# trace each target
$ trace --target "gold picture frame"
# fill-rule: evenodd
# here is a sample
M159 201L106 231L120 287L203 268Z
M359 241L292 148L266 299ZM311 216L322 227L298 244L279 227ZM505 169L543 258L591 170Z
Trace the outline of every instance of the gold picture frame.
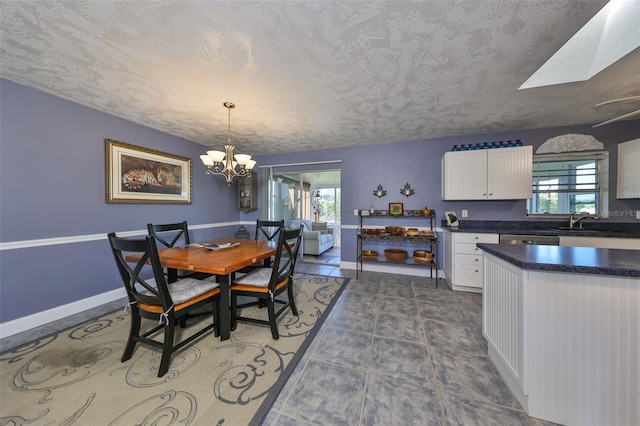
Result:
M110 139L105 139L106 159L106 203L148 203L171 204L191 204L192 194L192 164L191 159L129 144Z
M403 203L389 203L389 215L396 216L402 216L404 212L403 209Z

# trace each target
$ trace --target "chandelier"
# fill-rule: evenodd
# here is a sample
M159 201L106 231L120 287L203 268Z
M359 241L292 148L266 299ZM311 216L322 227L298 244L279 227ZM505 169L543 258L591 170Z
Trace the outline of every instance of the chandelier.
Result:
M228 109L228 143L225 147L225 151L209 150L206 155L200 155L201 160L207 169L205 174L220 175L225 177L228 186L230 186L234 177L239 176L239 177L251 175L250 174L257 161L251 159L251 155L243 154L234 154L234 146L231 145L231 134L230 121L231 109L235 108L235 104L228 102L223 102L224 107Z

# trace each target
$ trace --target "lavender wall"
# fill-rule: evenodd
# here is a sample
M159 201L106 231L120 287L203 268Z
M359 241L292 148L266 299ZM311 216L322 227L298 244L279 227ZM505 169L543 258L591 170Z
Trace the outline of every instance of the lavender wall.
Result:
M533 145L534 150L549 138L568 133L590 134L602 142L610 154L610 221L625 222L637 221L631 213L640 208L640 200L616 200L617 144L640 137L640 120L634 120L596 128L589 125L547 129L529 130L504 133L433 139L415 142L396 143L309 152L292 153L258 157L259 164L273 164L333 160L342 160L341 164L332 164L324 166L305 166L312 169L341 168L342 202L342 229L341 242L342 261L354 262L356 257L355 227L358 218L353 215L354 209L387 209L390 202L402 202L405 209L417 209L427 206L437 211L439 224L444 212L451 210L459 212L463 209L469 210L468 220L526 220L525 200L511 201L442 201L441 196L441 156L452 149L452 145L521 139L525 145ZM415 189L415 194L407 198L399 193L407 182ZM379 183L388 191L386 197L378 198L372 194ZM416 219L407 219L406 226L418 226Z
M222 178L206 176L198 157L204 150L203 146L0 79L0 240L2 244L69 236L73 241L67 244L44 245L0 251L0 322L5 322L120 288L106 238L106 232L144 231L147 222L169 222L186 220L192 225L230 225L191 231L194 240L234 235L238 221L255 221L260 212L240 213L236 210L236 185L228 188ZM347 226L342 232L343 261L355 261L355 224L354 209L386 209L389 202L403 202L406 209L417 209L426 205L436 210L441 219L444 211L469 209L469 220L525 220L525 201L473 201L445 202L440 199L440 158L455 144L517 139L535 147L551 137L566 133L589 133L605 143L610 153L610 211L624 213L608 220L635 221L628 213L640 208L640 200L615 200L617 143L640 137L640 121L634 120L594 129L588 126L523 131L492 135L480 135L265 156L257 158L259 165L332 160L342 160L342 163L293 169L299 170L342 169L342 224ZM105 204L105 158L104 137L187 157L193 159L193 204L187 205ZM398 192L408 181L417 193L407 199ZM371 193L381 183L389 193L380 200ZM101 239L78 242L82 237L97 235Z
M66 237L72 241L66 244L45 245L35 242L33 247L0 250L0 323L63 305L122 287L105 237L108 232L145 231L147 222L165 223L187 220L190 226L233 222L235 226L191 230L193 240L234 235L239 217L236 204L237 186L228 187L222 178L206 176L198 155L206 150L201 145L148 128L2 79L0 83L0 240L3 244L51 238ZM147 204L106 204L105 199L105 137L185 157L192 158L192 205Z

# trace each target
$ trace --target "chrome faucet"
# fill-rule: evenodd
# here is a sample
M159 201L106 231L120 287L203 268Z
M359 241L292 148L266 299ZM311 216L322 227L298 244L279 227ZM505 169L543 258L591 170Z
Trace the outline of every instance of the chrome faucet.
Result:
M587 213L575 215L575 213L570 215L569 222L569 229L574 229L574 225L578 224L580 222L584 219L589 218L594 219L598 219L601 217L597 215L592 215ZM582 227L582 223L580 223L580 230Z

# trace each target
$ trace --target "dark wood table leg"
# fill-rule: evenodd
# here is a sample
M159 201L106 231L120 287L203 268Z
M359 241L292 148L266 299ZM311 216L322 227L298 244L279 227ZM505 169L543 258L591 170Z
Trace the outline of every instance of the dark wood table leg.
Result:
M220 336L220 340L228 340L230 336L230 285L232 274L218 276L220 277L219 281L221 293L220 294L219 328Z

